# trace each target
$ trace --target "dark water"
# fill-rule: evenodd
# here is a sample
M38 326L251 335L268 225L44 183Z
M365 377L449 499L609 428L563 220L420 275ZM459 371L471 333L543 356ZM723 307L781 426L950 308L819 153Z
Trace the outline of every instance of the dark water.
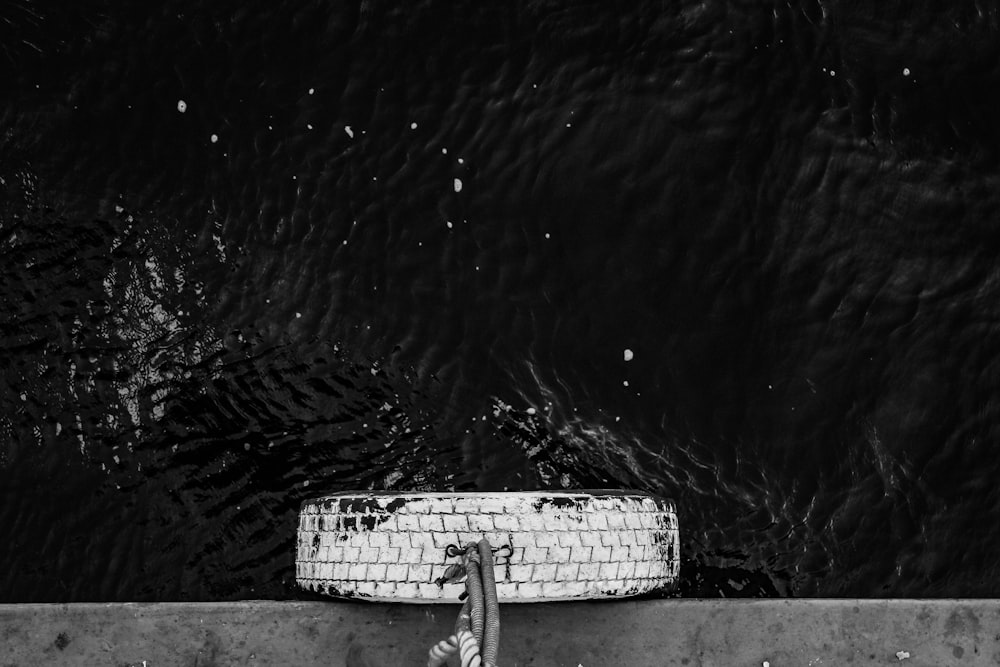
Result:
M661 492L678 501L683 534L682 594L710 596L1000 596L1000 431L1000 14L983 2L635 2L442 2L154 3L85 2L67 10L28 0L5 0L0 24L0 505L0 601L203 600L293 597L294 518L302 499L343 489L449 490L611 487Z

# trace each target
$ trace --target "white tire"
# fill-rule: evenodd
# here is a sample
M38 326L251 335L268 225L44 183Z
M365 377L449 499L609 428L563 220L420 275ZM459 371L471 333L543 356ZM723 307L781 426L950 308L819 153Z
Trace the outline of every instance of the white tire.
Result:
M533 602L628 597L676 586L679 569L679 533L674 503L643 492L590 491L495 492L487 493L417 493L349 492L306 501L300 511L296 564L297 583L306 590L335 597L412 603L456 603L465 589L464 581L441 581L449 567L461 561L459 550L486 537L494 549L497 590L500 602Z

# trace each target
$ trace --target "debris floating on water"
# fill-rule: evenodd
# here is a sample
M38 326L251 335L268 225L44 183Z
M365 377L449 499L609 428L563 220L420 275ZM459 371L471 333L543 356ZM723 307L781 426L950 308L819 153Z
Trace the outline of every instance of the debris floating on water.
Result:
M416 122L412 122L410 125L410 129L413 130L417 129L418 125Z
M181 113L185 113L187 109L187 103L183 100L178 100L177 105L177 110Z
M461 192L463 185L461 179L457 178L455 178L453 184L454 190L456 193Z
M214 134L212 134L210 138L211 143L217 143L218 139L219 139L218 135Z
M310 88L308 92L310 96L314 94L314 88Z
M352 138L354 137L354 133L351 127L349 125L344 128L349 137Z
M536 413L536 409L532 407L528 407L530 408L527 408L526 413L529 415L535 415Z
M895 655L898 661L902 661L911 657L910 653L906 651L897 651Z
M632 350L627 348L624 351L624 361L628 362L632 360L634 358L634 354Z
M903 67L903 76L907 76L906 77L910 76L911 72L912 71L908 68Z

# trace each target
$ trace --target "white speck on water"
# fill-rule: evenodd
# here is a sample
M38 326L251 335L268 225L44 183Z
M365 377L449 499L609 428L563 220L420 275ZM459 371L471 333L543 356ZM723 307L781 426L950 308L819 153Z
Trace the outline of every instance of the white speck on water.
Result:
M623 381L623 383L624 388L629 386L629 382L627 380Z
M220 236L213 233L213 239L216 245L217 250L220 256L224 261L226 257L225 247Z
M911 75L911 70L908 68L906 68L904 67L902 72L904 77L905 76L907 77Z
M311 481L307 480L303 482L303 486L306 487L308 487Z
M217 134L212 134L210 138L211 143L217 143L219 138Z
M446 221L446 224L449 229L452 229L453 227L453 223L450 221Z
M295 175L293 175L292 178L292 180L297 180L297 176Z
M632 350L627 348L624 351L623 358L624 356L624 361L628 362L632 360L634 358L634 354Z
M773 389L773 385L769 384L768 383L768 388L771 389Z
M296 318L301 318L302 316L302 314L300 312L296 312Z
M273 130L273 128L270 124L268 127L269 132L271 130Z
M410 129L413 130L417 129L418 125L416 122L412 122L410 125Z
M536 413L536 409L532 407L528 407L530 408L527 408L526 413L529 415L535 415Z
M312 128L314 127L310 124L307 124L307 128L310 130L314 129Z
M550 233L545 233L545 235L544 235L546 239L550 239L551 237Z
M910 653L906 651L899 651L895 653L897 660L901 661L907 659L911 657Z
M567 123L566 126L567 128L572 127L571 123Z
M458 163L460 164L464 164L464 159L460 157L457 160Z
M447 154L448 152L447 148L442 148L441 150L442 154Z
M350 125L344 127L344 129L347 134L350 138L354 138L354 133Z
M831 77L835 77L836 75L836 71L831 69L829 73Z
M178 100L177 105L177 110L181 113L185 113L187 109L187 103L183 100Z
M770 667L770 663L767 661L763 661L762 666L763 667Z
M537 87L537 84L533 84L533 88L536 89L537 89L538 85Z
M115 208L116 213L121 213L125 210L120 205L116 205Z
M616 416L615 420L616 424L618 422L620 422L621 418L620 416Z
M461 192L463 185L463 184L460 178L455 178L453 182L453 186L456 193Z
M308 92L309 95L313 95L315 91L314 88L310 88Z

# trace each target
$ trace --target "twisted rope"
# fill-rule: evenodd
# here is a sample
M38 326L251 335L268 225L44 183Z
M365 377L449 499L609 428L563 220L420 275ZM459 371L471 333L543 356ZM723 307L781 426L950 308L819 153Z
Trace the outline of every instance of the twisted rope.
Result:
M467 596L456 621L454 634L433 646L429 652L428 667L442 667L450 656L459 653L462 667L496 667L499 638L499 606L493 569L492 549L487 539L483 539L477 544L469 545L463 557L463 564L467 573L466 584Z
M498 653L499 635L499 604L496 587L493 558L491 546L488 540L484 539L479 542L478 548L480 563L482 589L485 600L485 633L482 656L485 667L495 667Z

